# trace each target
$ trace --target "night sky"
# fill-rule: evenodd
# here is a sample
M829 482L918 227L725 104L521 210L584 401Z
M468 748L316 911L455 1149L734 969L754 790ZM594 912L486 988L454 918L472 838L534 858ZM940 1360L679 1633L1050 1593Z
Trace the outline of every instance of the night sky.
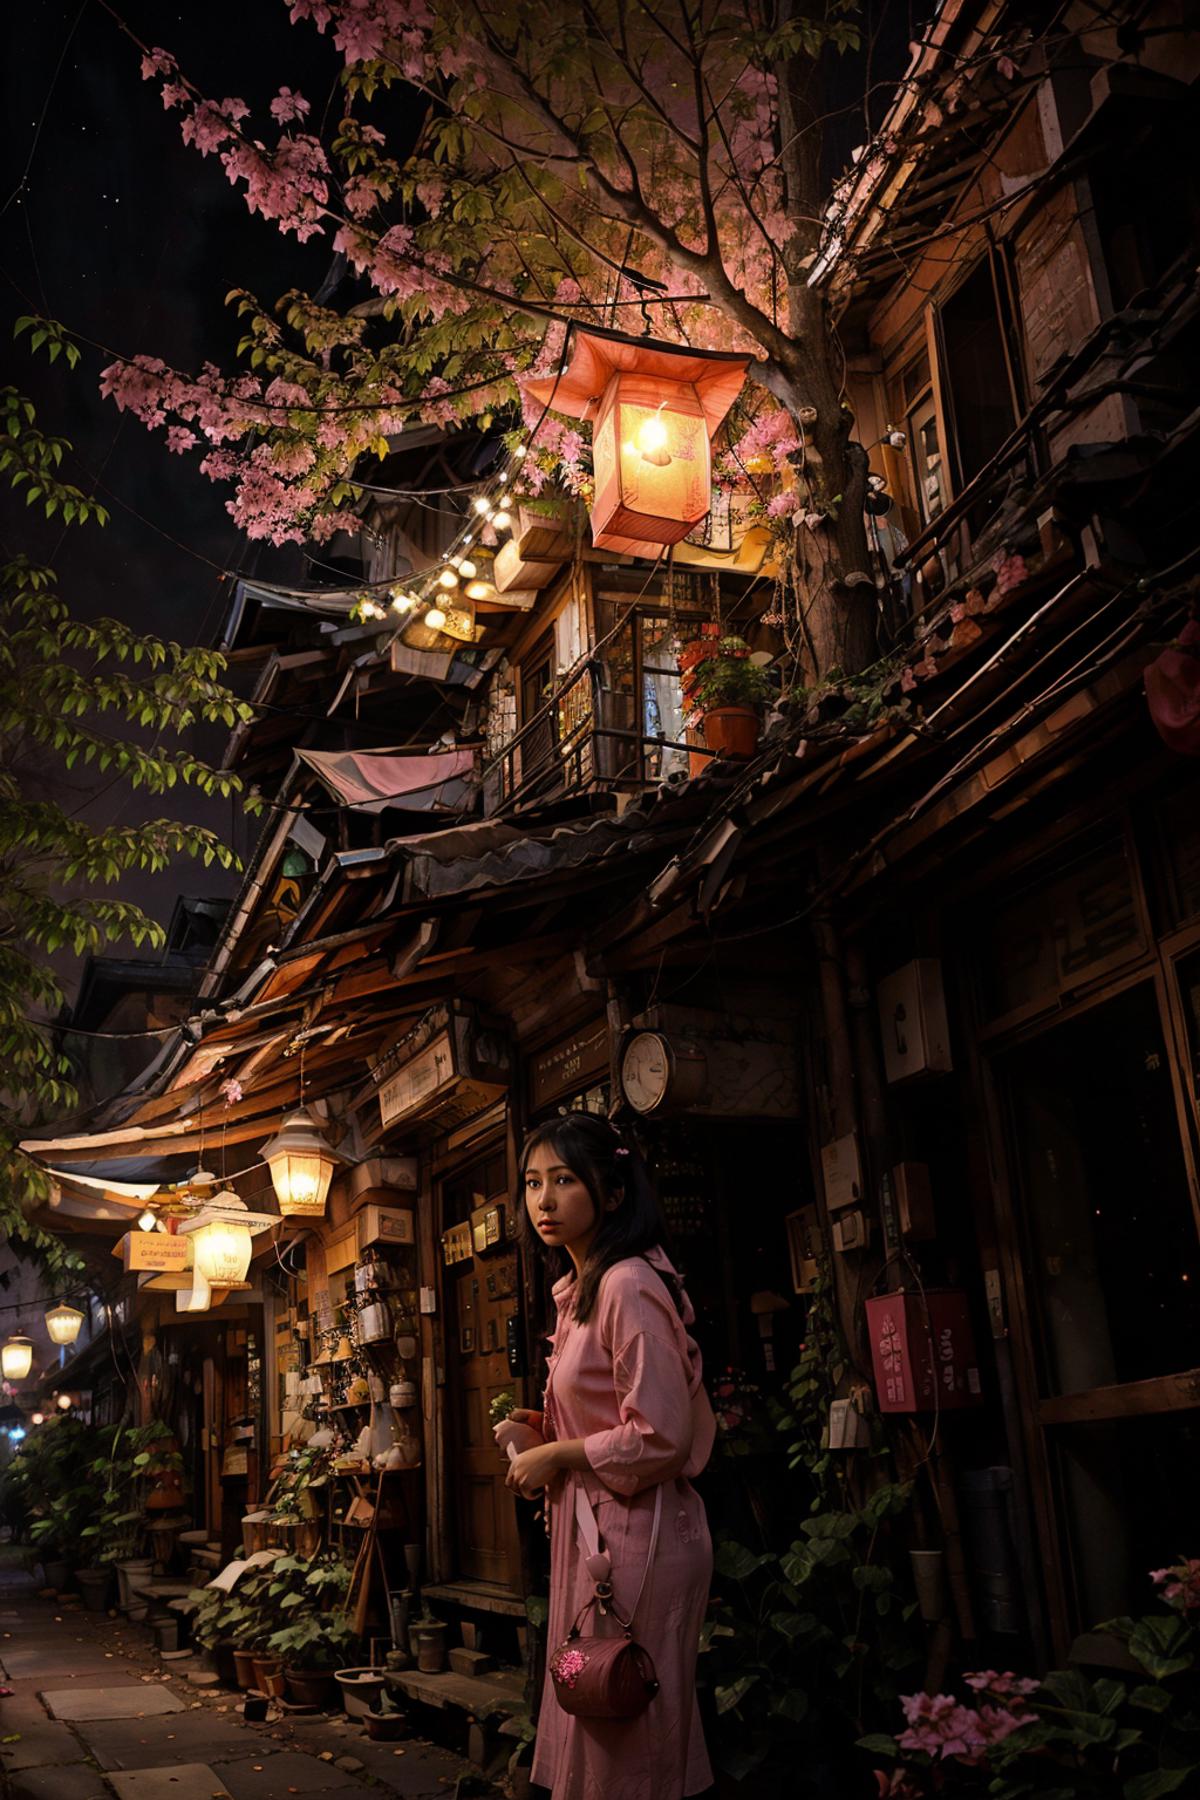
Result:
M68 477L109 507L110 525L63 532L4 502L3 554L21 550L57 568L62 592L79 615L115 614L146 630L189 642L215 642L232 587L219 571L233 569L296 577L298 555L246 543L225 511L226 492L199 475L196 456L170 456L162 433L150 433L99 395L97 377L110 357L89 346L73 374L11 342L12 323L24 312L45 311L95 343L126 354L147 351L186 371L209 359L232 367L239 323L223 297L236 284L271 298L294 284L316 288L328 270L329 250L318 243L302 248L250 214L218 165L181 143L177 114L165 113L155 85L140 80L138 51L96 0L34 0L8 10L5 26L2 203L9 202L0 221L2 379L35 399L42 428L71 438L77 455ZM304 92L317 114L334 92L338 59L311 27L290 27L282 0L201 0L183 7L133 0L122 15L140 38L172 50L203 91L246 98L260 121L281 83ZM83 813L88 819L128 821L169 811L230 834L230 806L173 795L148 804L115 784ZM177 892L226 892L235 878L185 863L169 876L137 882L136 897L164 919ZM218 757L223 734L213 732L192 747Z
M294 285L315 292L329 271L330 251L317 240L303 247L249 213L214 158L203 159L180 139L178 114L164 112L157 84L140 79L140 54L101 0L25 0L7 9L3 33L3 181L0 187L0 377L35 399L42 429L71 438L77 453L67 476L109 507L108 529L59 530L0 496L0 541L5 557L19 550L55 567L73 610L84 617L112 613L146 630L193 643L215 643L231 591L228 569L295 581L305 573L300 554L245 542L225 511L226 491L199 475L197 455L171 456L163 432L151 433L100 397L97 379L111 352L152 354L187 372L209 359L232 369L240 323L223 298L232 286L248 287L268 302ZM290 26L285 0L194 0L183 6L128 0L120 15L140 40L170 50L203 93L246 99L254 126L270 141L268 104L283 84L306 95L316 127L338 118L337 53L310 25ZM229 806L179 794L149 804L114 781L93 798L82 774L62 796L93 823L170 813L209 824L244 850L250 835ZM27 312L47 312L91 343L73 374L11 342L12 322ZM867 5L870 78L882 86L902 68L912 7ZM177 893L228 892L235 878L185 863L168 876L128 883L125 891L165 920ZM831 171L865 135L855 98L862 93L863 68L847 57L834 72L835 100L842 103L831 147ZM400 92L389 97L382 123L400 145L413 129L413 103ZM190 746L211 759L219 757L223 734L212 732Z

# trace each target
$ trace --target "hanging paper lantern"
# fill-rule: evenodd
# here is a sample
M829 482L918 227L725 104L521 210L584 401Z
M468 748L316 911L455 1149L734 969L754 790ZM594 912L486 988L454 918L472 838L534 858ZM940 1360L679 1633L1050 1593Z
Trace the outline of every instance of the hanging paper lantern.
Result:
M78 1337L85 1318L84 1312L60 1302L45 1313L45 1323L52 1342L60 1346L66 1346L74 1343Z
M60 1393L57 1397L57 1405L60 1411L66 1412L70 1410L74 1403L72 1394L67 1393Z
M699 351L609 332L577 329L573 334L571 364L559 375L528 380L522 385L535 400L559 413L591 420L595 494L591 510L593 541L597 548L651 555L691 534L711 507L711 441L742 387L750 356Z
M0 1369L4 1379L11 1381L22 1381L30 1372L33 1356L33 1345L30 1339L21 1334L16 1334L8 1339L0 1349Z
M232 1190L224 1190L207 1204L201 1217L207 1219L191 1233L194 1250L195 1273L211 1286L236 1285L245 1281L252 1254L252 1235L248 1225L240 1222L237 1215L248 1213L245 1204Z
M281 1214L285 1216L322 1216L337 1157L306 1108L301 1107L284 1119L279 1133L262 1147L261 1154L268 1165Z

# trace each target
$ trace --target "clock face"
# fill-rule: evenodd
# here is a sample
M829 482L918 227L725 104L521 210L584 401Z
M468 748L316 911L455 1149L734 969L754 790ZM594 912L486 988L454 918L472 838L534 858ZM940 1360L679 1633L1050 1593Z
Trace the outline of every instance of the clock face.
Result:
M660 1033L644 1031L635 1034L626 1047L621 1064L621 1081L625 1097L638 1113L648 1113L661 1104L666 1095L671 1081L672 1061L666 1039Z

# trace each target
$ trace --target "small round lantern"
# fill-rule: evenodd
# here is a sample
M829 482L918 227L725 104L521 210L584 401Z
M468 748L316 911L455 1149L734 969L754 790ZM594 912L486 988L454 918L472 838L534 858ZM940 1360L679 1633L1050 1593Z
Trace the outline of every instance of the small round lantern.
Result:
M536 401L557 412L591 421L595 492L591 512L594 547L649 556L691 534L711 509L711 442L742 387L750 358L744 354L707 352L602 330L575 328L570 365L557 375L527 380L521 385Z
M33 1345L31 1340L22 1334L16 1334L8 1339L0 1349L0 1369L5 1380L12 1381L20 1381L27 1377L31 1370L33 1355Z
M60 1411L65 1412L69 1411L73 1405L73 1396L69 1393L60 1393L57 1397L57 1405Z
M62 1302L60 1302L45 1313L45 1323L50 1337L53 1343L60 1346L67 1346L73 1344L79 1336L85 1317L83 1312Z
M199 1226L192 1234L195 1270L211 1286L235 1286L245 1281L252 1254L252 1235L248 1225L240 1223L236 1215L248 1212L245 1203L231 1190L224 1190L209 1202L205 1210L220 1215Z
M326 1200L337 1157L306 1108L301 1107L284 1119L279 1133L262 1147L261 1154L268 1165L280 1212L284 1216L320 1217L324 1215Z

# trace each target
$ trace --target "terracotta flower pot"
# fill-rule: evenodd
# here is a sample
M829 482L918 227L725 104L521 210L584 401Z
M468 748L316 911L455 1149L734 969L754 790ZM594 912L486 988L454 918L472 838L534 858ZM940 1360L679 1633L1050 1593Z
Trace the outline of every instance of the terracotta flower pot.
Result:
M715 707L705 714L703 724L705 742L711 750L734 760L745 760L752 756L757 746L761 730L761 720L757 709L745 706Z
M330 1709L335 1702L337 1685L332 1671L289 1669L285 1671L287 1688L296 1704Z
M43 1560L42 1564L44 1585L57 1591L62 1591L67 1587L70 1573L67 1561L63 1559Z
M232 1653L238 1687L246 1689L256 1686L256 1674L253 1654L249 1649L244 1649L234 1646Z
M253 1659L255 1678L254 1684L259 1691L271 1697L284 1698L286 1684L281 1662L278 1657L254 1655Z
M210 1652L215 1670L222 1685L229 1688L235 1688L239 1685L234 1657L234 1647L229 1642L221 1642L214 1645Z
M386 1712L367 1712L364 1720L369 1738L375 1741L387 1741L407 1737L412 1730L405 1715L399 1711Z

